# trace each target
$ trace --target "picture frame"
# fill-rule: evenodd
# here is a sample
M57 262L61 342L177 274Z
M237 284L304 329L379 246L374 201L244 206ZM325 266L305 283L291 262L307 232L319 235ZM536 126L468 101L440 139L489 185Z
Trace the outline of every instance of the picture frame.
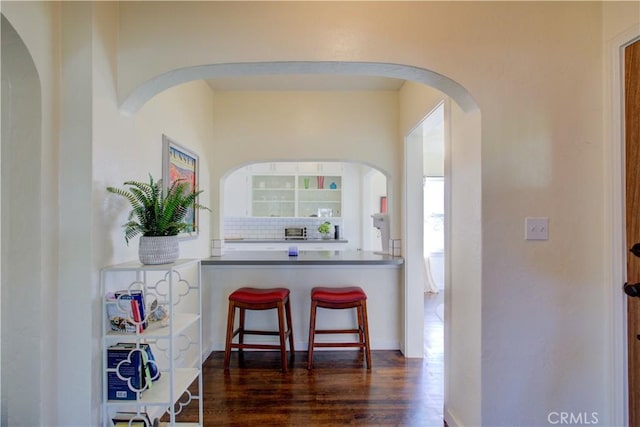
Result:
M194 152L179 144L168 136L163 134L162 139L163 143L162 170L163 188L168 188L177 180L182 179L188 182L187 190L191 191L198 188L199 180L199 156ZM190 239L197 238L199 233L198 220L198 209L192 206L187 213L185 220L189 225L178 237L181 239Z

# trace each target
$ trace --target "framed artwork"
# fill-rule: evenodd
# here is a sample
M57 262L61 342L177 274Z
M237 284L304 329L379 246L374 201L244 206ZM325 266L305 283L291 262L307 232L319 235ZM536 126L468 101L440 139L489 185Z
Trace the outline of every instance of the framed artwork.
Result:
M163 186L165 188L169 187L176 181L181 179L188 183L188 191L191 191L198 186L199 159L197 154L172 140L167 136L163 134L163 164L162 168ZM185 220L189 226L178 236L183 239L190 238L196 238L198 235L198 210L192 207L187 213Z

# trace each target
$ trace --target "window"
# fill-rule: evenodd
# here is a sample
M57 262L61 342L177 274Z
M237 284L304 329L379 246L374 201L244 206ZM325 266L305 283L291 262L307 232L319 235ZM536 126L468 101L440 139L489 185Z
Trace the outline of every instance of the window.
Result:
M426 256L434 252L443 252L444 248L444 177L424 177L423 183L424 195L424 251Z

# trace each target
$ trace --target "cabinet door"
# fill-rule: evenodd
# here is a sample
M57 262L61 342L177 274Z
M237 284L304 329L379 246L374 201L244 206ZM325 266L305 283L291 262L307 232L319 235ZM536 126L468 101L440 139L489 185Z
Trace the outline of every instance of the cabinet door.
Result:
M254 175L252 178L251 188L252 198L252 216L257 217L291 217L295 216L295 176L273 175Z
M298 169L298 164L295 162L278 162L274 164L275 166L275 172L279 174L291 174L293 175L297 173Z
M267 163L258 163L252 164L248 166L248 170L253 174L258 174L275 173L275 164L270 162L265 162Z
M342 162L299 162L298 165L298 173L302 175L342 175L343 167Z
M298 173L302 175L316 175L320 172L320 168L319 163L315 162L300 162L297 169Z
M298 169L298 164L295 162L267 162L265 163L259 163L253 164L249 166L251 173L256 174L293 174L297 173Z
M319 164L319 172L323 175L342 175L343 171L343 166L341 162L324 162Z

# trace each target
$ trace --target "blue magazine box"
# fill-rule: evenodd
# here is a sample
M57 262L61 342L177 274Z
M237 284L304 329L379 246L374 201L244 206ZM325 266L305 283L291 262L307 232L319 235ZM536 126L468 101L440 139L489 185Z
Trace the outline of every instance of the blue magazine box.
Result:
M136 390L141 390L143 382L143 372L140 351L132 351L131 347L118 344L107 348L107 369L115 369L124 360L117 371L109 371L107 376L108 400L137 400L137 395ZM122 380L117 374L130 380L131 387L126 379Z

